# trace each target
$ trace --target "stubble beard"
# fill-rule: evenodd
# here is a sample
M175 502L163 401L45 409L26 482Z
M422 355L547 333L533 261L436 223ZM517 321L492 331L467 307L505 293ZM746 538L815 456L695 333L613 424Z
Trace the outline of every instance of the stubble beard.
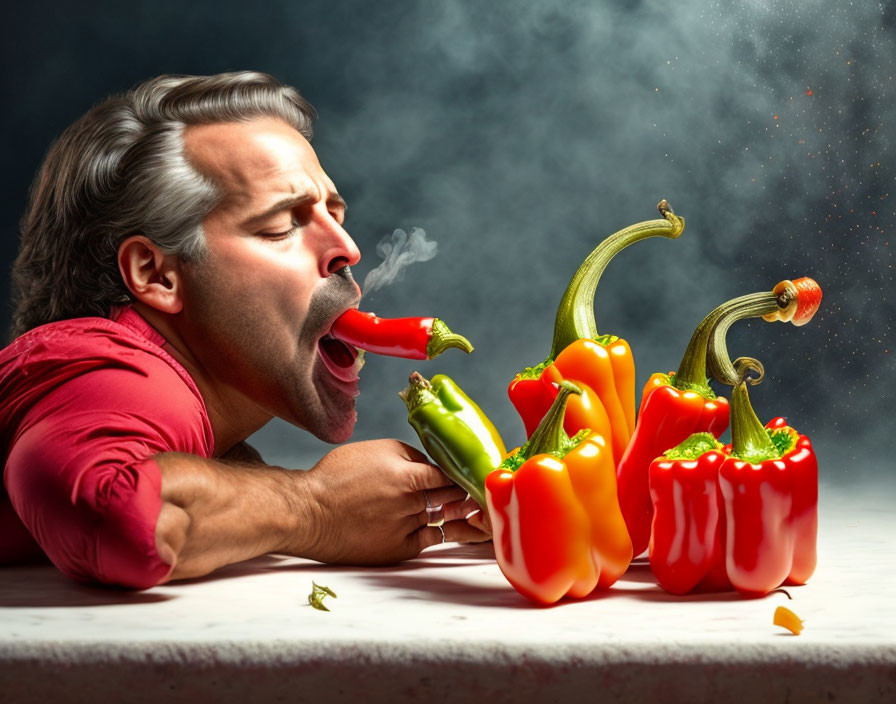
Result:
M331 275L326 284L315 291L312 295L300 336L300 348L312 351L309 374L305 377L310 388L303 390L299 388L295 389L295 412L300 419L298 425L323 441L331 443L340 443L350 439L357 419L354 397L337 388L320 357L317 341L327 331L335 318L349 307L357 303L359 295L349 268L344 269ZM280 380L296 388L295 378ZM309 403L309 396L314 397L314 403Z
M329 374L320 362L316 361L311 375L312 381L317 397L320 401L319 407L309 408L308 417L302 427L322 441L335 444L344 442L350 438L353 432L357 417L354 398L335 389L325 391L321 388L326 386L325 382L318 379L318 374Z
M213 366L218 369L219 376L267 412L309 432L324 442L341 443L351 437L357 417L354 398L335 386L319 355L318 340L335 318L359 299L359 293L349 270L331 275L312 295L294 347L298 353L293 359L272 358L264 352L265 340L278 339L285 331L258 330L251 322L252 318L242 306L228 307L220 292L213 267L207 261L191 262L195 281L202 290L200 309L193 314L201 320L211 339L219 339ZM281 345L291 346L286 338Z

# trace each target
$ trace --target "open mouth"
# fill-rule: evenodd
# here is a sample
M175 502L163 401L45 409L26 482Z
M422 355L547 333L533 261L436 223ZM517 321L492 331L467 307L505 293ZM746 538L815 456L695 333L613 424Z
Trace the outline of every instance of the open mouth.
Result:
M321 358L330 373L339 380L346 382L355 382L364 362L364 355L363 351L351 346L327 333L318 343Z

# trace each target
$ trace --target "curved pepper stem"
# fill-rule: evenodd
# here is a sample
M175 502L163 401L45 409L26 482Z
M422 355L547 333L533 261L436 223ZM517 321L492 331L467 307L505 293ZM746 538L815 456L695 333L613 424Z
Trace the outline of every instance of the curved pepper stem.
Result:
M752 317L763 317L774 313L779 310L778 298L773 292L768 291L740 297L728 302L726 312L717 319L709 331L706 353L706 367L710 375L719 382L733 386L738 385L741 380L741 376L732 364L727 350L726 335L732 324L739 320Z
M725 343L725 335L734 322L747 318L765 316L778 310L777 298L773 292L758 292L727 301L711 311L696 328L685 351L677 372L670 380L671 385L678 389L695 391L708 398L713 398L714 394L710 388L707 373L707 362L713 369L718 368L724 371L731 370L723 379L713 375L718 380L733 386L738 378L730 361Z
M706 350L706 369L711 377L723 384L736 386L742 377L730 360L726 343L726 335L732 324L738 320L750 317L762 317L769 322L780 321L803 325L809 322L819 307L822 295L820 285L806 276L793 281L785 280L776 285L772 291L747 295L722 304L726 309L710 327ZM753 379L752 384L758 383Z
M431 337L426 348L427 359L432 359L446 350L450 348L458 348L469 354L474 348L467 338L457 333L453 333L445 323L439 319L434 319L431 332Z
M596 339L600 337L594 315L594 299L598 283L609 261L624 248L643 239L659 236L675 239L683 232L685 219L676 215L666 200L661 200L657 207L664 219L647 221L632 225L611 235L601 242L588 256L576 272L565 292L558 308L551 351L548 359L553 359L570 344L579 339Z

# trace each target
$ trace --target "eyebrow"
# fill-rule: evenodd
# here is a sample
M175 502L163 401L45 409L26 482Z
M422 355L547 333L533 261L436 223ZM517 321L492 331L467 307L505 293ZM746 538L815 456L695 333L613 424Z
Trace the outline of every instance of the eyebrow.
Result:
M242 223L244 227L250 228L270 217L286 210L300 206L313 204L317 199L316 194L310 193L295 195L284 198L278 201L261 213L252 216ZM344 199L336 192L333 192L328 195L326 203L328 207L339 207L343 212L347 211L347 205Z

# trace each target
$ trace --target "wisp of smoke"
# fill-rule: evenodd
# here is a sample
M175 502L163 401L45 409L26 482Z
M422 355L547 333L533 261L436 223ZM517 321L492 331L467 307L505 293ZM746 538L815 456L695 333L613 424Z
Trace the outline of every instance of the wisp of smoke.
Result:
M426 241L426 232L421 228L412 228L410 235L401 229L397 229L390 235L385 236L377 245L376 254L384 260L378 266L368 273L364 280L362 288L364 294L368 295L376 290L392 283L399 278L405 268L413 263L429 261L435 257L437 252L437 241Z

